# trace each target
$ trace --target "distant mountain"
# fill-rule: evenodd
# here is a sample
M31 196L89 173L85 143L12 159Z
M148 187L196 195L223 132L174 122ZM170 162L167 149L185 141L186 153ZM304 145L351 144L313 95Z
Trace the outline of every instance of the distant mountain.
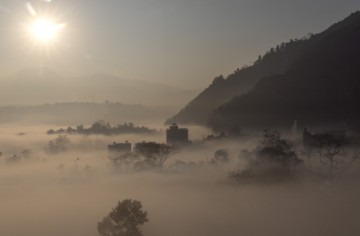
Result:
M189 100L197 93L195 90L184 89L158 83L154 83L138 80L123 79L113 76L101 74L93 75L85 77L64 77L46 68L25 68L13 76L0 79L0 106L9 105L38 105L36 104L63 102L101 102L108 101L119 102L129 104L140 104L154 106L180 106L184 101Z
M216 130L225 130L234 127L290 127L294 120L298 120L302 125L322 126L336 124L341 124L353 127L359 127L360 119L360 11L352 14L344 20L332 26L322 33L313 36L309 39L302 42L305 46L302 51L285 73L281 73L261 79L253 89L246 94L236 97L229 102L220 106L210 115L209 125Z
M141 125L157 124L174 111L174 107L166 107L158 106L154 107L150 106L135 105L131 105L119 103L81 103L76 102L74 103L63 103L47 104L35 106L14 106L0 107L0 124L10 123L43 124L67 126L83 124L84 125L89 125L99 120L107 121L114 124L118 124L128 122L132 122Z

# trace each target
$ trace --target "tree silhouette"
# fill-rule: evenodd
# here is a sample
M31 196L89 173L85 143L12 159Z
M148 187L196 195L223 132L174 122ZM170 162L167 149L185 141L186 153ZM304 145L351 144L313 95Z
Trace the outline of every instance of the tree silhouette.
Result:
M147 164L144 166L151 167L157 167L162 168L167 159L177 152L177 149L173 146L166 144L162 144L154 142L147 142L145 143L141 143L136 149L136 153L142 155L145 159L143 164Z
M102 221L98 223L97 228L100 235L105 236L143 236L142 232L140 228L144 223L148 222L147 212L142 210L142 205L140 201L128 199L122 200L124 201L119 201L117 205Z
M214 154L214 158L212 159L210 163L213 164L221 164L225 163L229 161L229 154L228 150L224 149L219 149L217 150L216 150Z
M254 151L250 152L244 150L241 155L249 161L248 167L243 170L235 171L229 173L229 178L234 181L239 182L248 180L267 181L284 181L291 180L295 177L294 172L297 166L303 162L297 155L293 149L292 145L286 140L282 138L279 132L275 131L264 130L263 137L259 146Z
M281 168L290 169L296 168L296 166L302 162L297 156L293 149L292 145L286 140L281 138L280 132L274 131L264 130L263 139L259 148L257 152L257 161L263 164L268 165L274 165Z
M66 151L69 145L70 145L70 141L68 137L65 135L59 135L56 139L49 141L47 148L47 151L50 153L54 154Z
M329 134L323 134L315 137L315 142L314 144L317 149L319 154L320 162L324 165L328 167L330 177L333 177L335 171L346 167L350 165L357 158L353 158L348 162L344 156L344 146L350 141L344 136L336 136Z

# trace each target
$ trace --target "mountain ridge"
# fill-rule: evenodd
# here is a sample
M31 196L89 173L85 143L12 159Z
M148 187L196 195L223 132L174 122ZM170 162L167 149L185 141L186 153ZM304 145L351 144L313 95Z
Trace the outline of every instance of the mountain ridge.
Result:
M314 36L318 43L311 45L286 73L279 75L274 75L259 81L253 90L246 94L234 98L229 102L224 104L215 110L210 116L208 125L216 130L228 129L235 126L248 127L290 127L294 120L299 120L305 126L316 126L340 124L357 129L359 125L360 112L356 110L360 104L360 82L359 78L360 70L360 19L360 12L358 11L330 27L325 33Z
M236 71L225 79L220 77L215 78L212 84L202 92L177 114L165 122L167 123L176 122L182 124L195 124L206 125L209 117L212 111L225 104L235 97L240 96L249 92L255 87L259 80L263 80L272 76L284 74L294 66L300 60L315 48L319 47L322 42L333 35L353 27L352 22L359 17L360 13L358 11L353 13L342 21L332 25L322 32L308 37L283 43L269 50L263 57L259 56L259 59L251 66ZM261 65L266 68L274 64L278 66L266 70L261 70ZM218 90L221 96L216 96L212 90ZM246 86L239 87L243 81ZM256 73L262 75L256 78ZM239 92L235 96L233 91ZM250 76L245 76L247 72ZM232 88L227 91L226 88ZM212 98L209 97L210 93Z

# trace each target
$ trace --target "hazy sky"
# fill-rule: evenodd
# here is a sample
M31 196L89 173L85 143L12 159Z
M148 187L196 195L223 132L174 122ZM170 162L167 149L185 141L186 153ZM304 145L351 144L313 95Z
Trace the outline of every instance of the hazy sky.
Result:
M137 79L162 82L187 87L206 87L216 75L222 74L226 75L245 64L249 64L271 47L290 39L321 31L360 8L360 0L296 0L126 0L62 0L44 1L0 0L0 30L1 34L0 53L0 75L13 74L24 67L46 66L63 75L85 75L95 73L106 73L129 79ZM29 1L39 15L47 15L67 25L56 40L46 48L34 42L24 28L33 18L25 6Z

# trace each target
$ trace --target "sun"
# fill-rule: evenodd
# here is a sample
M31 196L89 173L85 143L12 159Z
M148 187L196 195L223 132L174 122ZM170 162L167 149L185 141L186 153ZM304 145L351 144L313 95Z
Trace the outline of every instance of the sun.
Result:
M56 23L48 19L44 18L39 18L35 20L30 24L29 28L29 32L32 38L38 42L41 43L48 43L52 41L57 37L59 33L65 26L66 25L62 24Z

